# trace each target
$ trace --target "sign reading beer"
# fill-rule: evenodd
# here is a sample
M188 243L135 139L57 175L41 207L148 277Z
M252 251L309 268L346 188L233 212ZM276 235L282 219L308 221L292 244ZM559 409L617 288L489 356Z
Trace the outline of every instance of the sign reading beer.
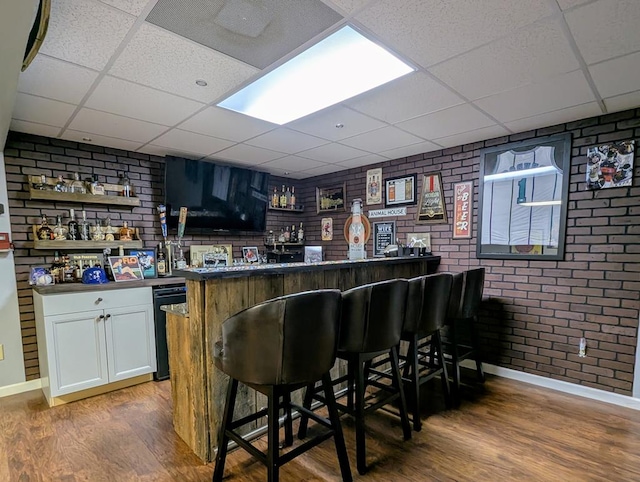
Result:
M471 238L472 234L471 228L473 199L473 181L467 181L454 184L454 214L453 237L455 239Z

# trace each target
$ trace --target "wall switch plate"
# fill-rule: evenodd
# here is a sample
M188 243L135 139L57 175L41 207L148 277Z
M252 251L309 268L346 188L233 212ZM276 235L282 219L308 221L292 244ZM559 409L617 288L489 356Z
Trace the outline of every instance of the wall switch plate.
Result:
M0 344L0 361L4 360L4 348L3 344Z

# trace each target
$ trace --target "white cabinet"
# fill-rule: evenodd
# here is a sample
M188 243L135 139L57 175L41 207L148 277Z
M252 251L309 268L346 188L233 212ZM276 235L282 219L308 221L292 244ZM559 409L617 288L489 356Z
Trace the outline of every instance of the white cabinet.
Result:
M151 287L89 292L42 295L34 291L34 304L38 341L39 359L43 391L51 406L74 398L58 399L63 396L98 387L110 389L125 385L124 381L155 372L156 368L153 310ZM99 392L86 392L85 396L91 395Z

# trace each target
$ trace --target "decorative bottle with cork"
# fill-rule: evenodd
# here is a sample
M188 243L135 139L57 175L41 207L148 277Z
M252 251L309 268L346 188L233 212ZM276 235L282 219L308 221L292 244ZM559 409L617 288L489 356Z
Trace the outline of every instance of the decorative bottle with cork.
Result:
M354 199L352 207L352 221L349 230L349 245L348 260L359 260L365 258L364 240L365 232L361 217L361 207L362 199Z
M119 231L119 240L122 241L132 241L133 237L133 229L128 226L128 222L125 220L122 227Z
M76 240L80 240L80 234L78 224L75 217L75 213L74 209L70 209L70 220L68 223L68 228L67 239L75 241Z
M48 224L47 216L43 213L40 227L37 230L37 235L39 240L51 240L54 236L53 231Z

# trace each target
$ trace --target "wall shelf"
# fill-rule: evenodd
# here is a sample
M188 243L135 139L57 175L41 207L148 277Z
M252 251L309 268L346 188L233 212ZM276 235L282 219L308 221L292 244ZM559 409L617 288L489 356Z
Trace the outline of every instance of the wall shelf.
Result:
M129 241L81 241L59 240L34 240L30 247L37 250L79 250L102 249L108 248L117 249L122 246L126 249L141 249L143 246L143 241L139 240Z
M269 206L267 210L275 211L279 211L295 213L300 213L304 212L304 206L296 206L296 207L292 209L288 208L284 208L274 207Z
M79 193L60 192L48 190L41 190L30 188L29 193L31 200L38 200L58 202L68 202L92 204L105 204L129 207L135 207L140 206L140 199L137 197L130 197L107 195L79 194Z

